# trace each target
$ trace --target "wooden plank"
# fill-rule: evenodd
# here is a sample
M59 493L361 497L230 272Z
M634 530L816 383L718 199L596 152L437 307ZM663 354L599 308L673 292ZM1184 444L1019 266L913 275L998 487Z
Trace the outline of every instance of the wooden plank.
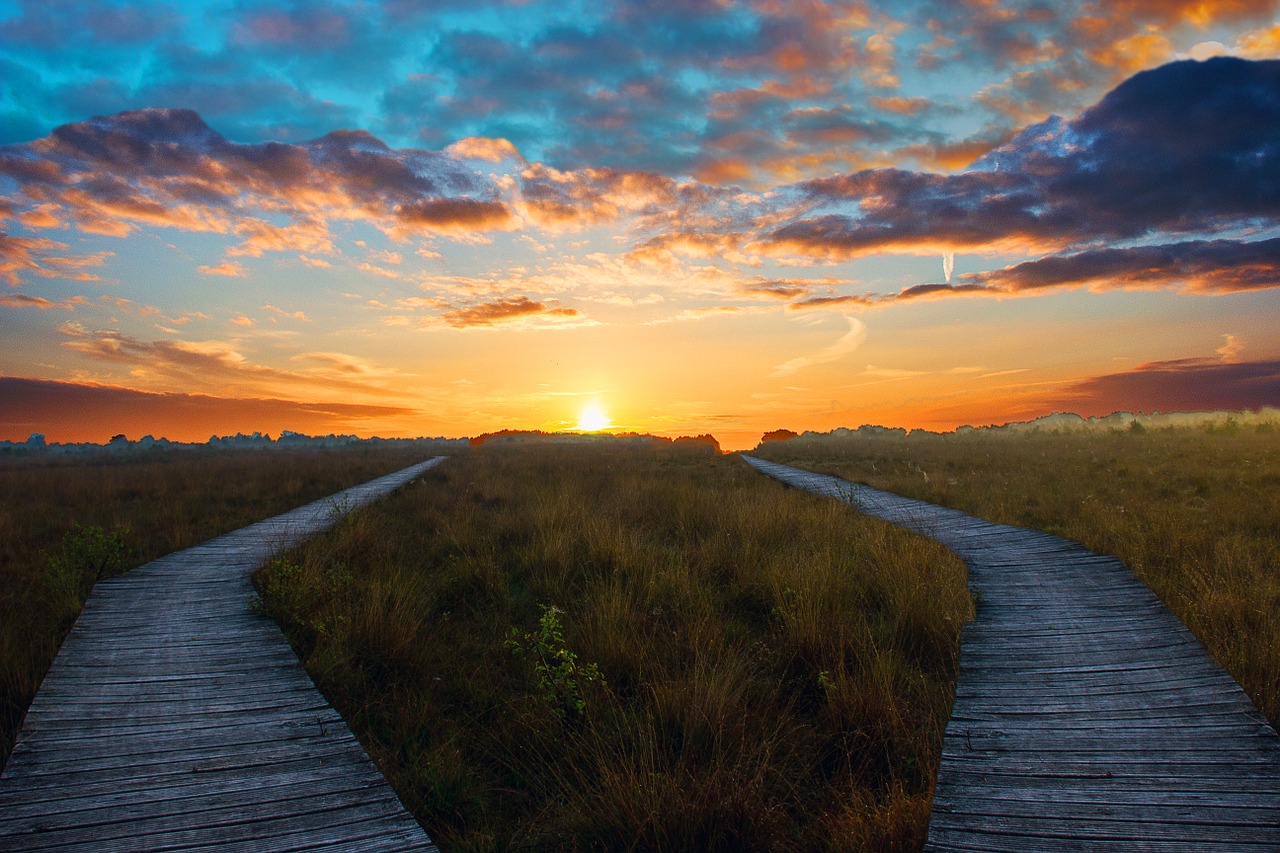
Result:
M843 500L861 511L939 540L967 562L970 586L981 593L975 621L963 629L959 679L952 716L946 729L926 851L1000 852L1110 850L1175 852L1280 850L1280 739L1242 691L1167 608L1118 560L1045 533L983 522L958 512L767 461L744 457L751 466L793 487Z
M253 850L435 851L427 834L410 817L348 728L313 686L275 625L249 610L252 571L274 553L334 523L343 512L376 500L441 461L439 457L153 562L97 586L40 688L0 781L0 849L78 851Z

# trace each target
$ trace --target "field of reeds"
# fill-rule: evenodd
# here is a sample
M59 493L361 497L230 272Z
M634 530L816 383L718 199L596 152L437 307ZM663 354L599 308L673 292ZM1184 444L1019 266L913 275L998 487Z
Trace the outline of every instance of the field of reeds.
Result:
M938 545L855 513L843 504L790 490L752 471L742 460L691 447L490 447L450 460L391 497L361 511L256 574L262 608L279 620L316 682L349 722L405 802L445 851L536 850L918 850L923 843L940 743L954 693L960 626L973 613L962 564Z
M1095 551L1118 556L1165 601L1248 693L1273 725L1280 726L1280 511L1280 429L1267 423L1245 424L1220 419L1201 426L1151 429L1137 421L1128 428L1062 432L982 430L950 434L914 432L907 436L864 431L824 436L807 436L761 445L757 455L960 509L988 520L1042 529L1080 542Z
M63 638L96 580L398 469L422 459L422 449L366 448L335 450L179 450L69 455L39 453L0 455L0 613L0 769L8 758L18 726Z

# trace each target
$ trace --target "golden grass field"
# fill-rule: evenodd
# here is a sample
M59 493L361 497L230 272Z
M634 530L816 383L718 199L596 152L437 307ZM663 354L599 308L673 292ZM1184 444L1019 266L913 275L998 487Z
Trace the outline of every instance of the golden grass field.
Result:
M960 625L972 614L963 565L934 543L860 516L845 506L787 489L755 473L740 459L680 446L661 448L490 448L435 468L418 484L358 514L257 574L265 609L281 622L319 686L342 711L412 812L447 851L532 849L917 850L923 843L941 739L954 691Z

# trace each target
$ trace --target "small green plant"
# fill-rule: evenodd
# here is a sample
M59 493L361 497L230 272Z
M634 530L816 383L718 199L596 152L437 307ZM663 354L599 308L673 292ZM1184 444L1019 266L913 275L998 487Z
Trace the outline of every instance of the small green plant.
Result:
M828 699L836 689L836 682L828 669L820 670L817 676L818 685Z
M332 496L327 501L327 517L331 523L336 523L349 515L354 507L354 503L349 495Z
M560 718L582 718L586 711L586 704L583 694L583 685L595 683L606 685L595 663L580 663L576 654L567 647L559 617L563 611L553 605L539 605L542 611L537 631L523 632L514 627L506 644L513 654L524 657L532 662L541 696Z
M78 612L94 583L103 578L124 572L129 566L130 550L127 540L130 531L124 527L105 530L100 526L76 526L65 534L59 550L46 556L47 565L43 577L44 587L51 600L57 608L70 614L71 618Z
M105 530L98 526L76 527L64 536L62 544L62 553L56 558L80 570L95 580L124 572L127 568L130 550L127 541L130 531L126 526Z

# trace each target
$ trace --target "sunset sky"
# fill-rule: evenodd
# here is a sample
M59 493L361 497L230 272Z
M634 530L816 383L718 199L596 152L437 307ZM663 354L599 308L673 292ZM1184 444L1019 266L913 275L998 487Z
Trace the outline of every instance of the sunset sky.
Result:
M504 428L633 430L672 435L712 432L728 447L752 446L763 431L877 424L936 429L1028 419L1051 412L1190 411L1280 404L1280 2L790 2L763 0L265 2L118 3L99 0L0 0L0 439L105 440L117 432L192 440L239 431L465 436Z

